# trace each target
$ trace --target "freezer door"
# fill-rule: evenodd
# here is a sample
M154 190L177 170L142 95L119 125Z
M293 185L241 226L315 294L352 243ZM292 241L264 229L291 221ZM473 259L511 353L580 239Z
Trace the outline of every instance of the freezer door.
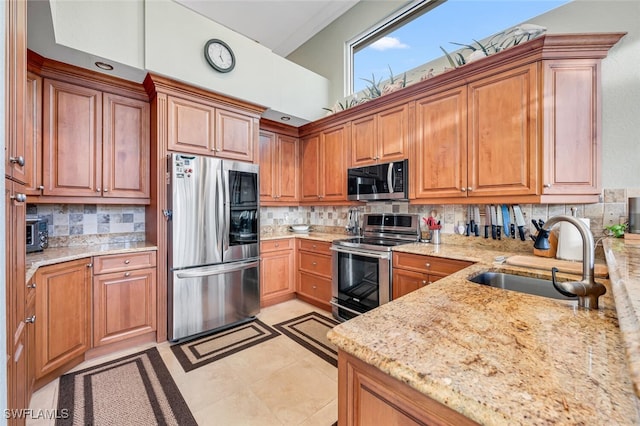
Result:
M258 314L260 309L259 270L259 261L255 260L210 266L186 269L174 271L170 277L169 290L169 340L174 341L222 327L245 320Z
M170 268L181 268L219 263L223 263L223 244L225 228L224 195L222 172L222 161L216 158L173 153L170 157L171 182L168 195L169 207L172 212L172 217L168 224L169 262Z

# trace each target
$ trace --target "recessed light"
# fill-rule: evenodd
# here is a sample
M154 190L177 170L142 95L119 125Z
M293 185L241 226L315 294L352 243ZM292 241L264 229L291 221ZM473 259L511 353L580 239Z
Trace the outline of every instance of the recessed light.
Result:
M282 116L281 119L281 121L288 121L292 118L288 116Z
M111 71L115 68L111 65L107 63L98 61L99 62L95 62L95 66L103 70Z

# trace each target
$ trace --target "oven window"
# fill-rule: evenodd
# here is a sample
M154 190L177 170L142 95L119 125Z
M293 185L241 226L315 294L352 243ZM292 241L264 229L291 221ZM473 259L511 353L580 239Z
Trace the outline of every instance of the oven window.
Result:
M338 298L340 304L360 312L365 312L379 306L379 259L376 257L369 257L356 254L342 253L338 253Z

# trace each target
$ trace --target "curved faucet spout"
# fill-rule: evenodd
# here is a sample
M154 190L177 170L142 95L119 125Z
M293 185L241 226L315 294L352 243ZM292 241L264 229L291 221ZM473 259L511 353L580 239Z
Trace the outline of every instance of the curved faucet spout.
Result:
M551 218L545 223L539 234L539 238L537 238L534 247L539 247L543 246L544 240L553 226L558 223L564 221L568 222L576 226L582 238L583 246L583 276L581 281L562 283L562 288L578 296L578 306L594 310L598 308L598 298L602 295L606 293L606 289L602 284L595 282L594 278L595 248L593 236L589 228L581 221L572 216L564 215L559 215Z

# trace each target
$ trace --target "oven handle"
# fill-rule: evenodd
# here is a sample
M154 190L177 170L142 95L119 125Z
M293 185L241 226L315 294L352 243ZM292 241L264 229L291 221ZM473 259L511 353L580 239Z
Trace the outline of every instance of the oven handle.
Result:
M390 252L381 252L367 251L350 248L346 248L339 246L330 246L330 250L342 253L351 254L355 254L360 255L365 257L369 257L383 259L390 259Z
M359 312L341 305L331 300L329 303L337 308L345 310L356 315L360 315L364 313L360 312Z

